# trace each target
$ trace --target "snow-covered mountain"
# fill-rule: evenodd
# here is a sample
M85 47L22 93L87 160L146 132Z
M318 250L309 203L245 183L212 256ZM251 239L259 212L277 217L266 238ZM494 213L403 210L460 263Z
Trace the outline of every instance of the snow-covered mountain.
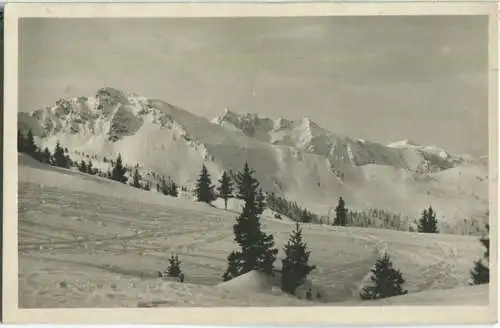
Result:
M431 205L446 217L464 218L485 214L488 208L488 172L487 161L464 155L455 155L435 147L420 145L407 141L385 145L339 135L325 129L308 118L294 121L283 118L265 118L250 114L240 115L227 110L211 121L161 100L146 98L107 87L99 90L93 96L59 100L53 105L27 113L18 113L19 127L24 131L31 128L41 146L53 148L57 141L75 152L93 154L100 158L114 158L119 152L128 165L139 163L143 168L166 175L182 185L192 184L199 173L202 163L206 164L215 181L225 169L238 170L248 161L265 191L279 194L296 201L322 214L326 214L341 195L349 205L357 208L370 207L384 208L416 215L424 207Z

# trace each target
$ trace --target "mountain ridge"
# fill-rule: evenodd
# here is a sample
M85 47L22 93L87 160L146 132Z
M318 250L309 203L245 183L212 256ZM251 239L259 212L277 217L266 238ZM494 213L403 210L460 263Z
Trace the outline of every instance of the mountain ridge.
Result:
M202 164L206 164L215 181L224 170L239 170L246 160L255 171L264 190L286 196L325 213L336 202L335 198L341 196L354 206L360 207L405 202L414 194L428 194L423 185L430 186L435 179L446 179L446 190L459 179L475 181L475 176L487 177L486 161L469 155L455 155L436 147L419 145L411 141L396 142L386 145L339 135L327 130L308 118L293 121L282 117L274 119L251 114L238 114L228 110L211 120L197 115L159 99L130 94L114 88L105 87L98 90L94 96L59 100L53 105L27 113L18 113L19 128L24 131L31 129L42 147L52 148L57 141L72 151L91 153L103 157L113 157L120 153L127 164L140 163L142 167L170 176L175 181L182 184L193 184ZM477 186L473 187L475 196L467 195L466 199L478 197L482 208L488 188L482 185L486 192ZM413 215L422 204L432 202L432 197L424 197L423 201L409 211ZM447 190L446 194L463 195L463 191ZM406 210L408 206L390 206L397 210ZM453 174L454 170L460 173L460 179Z

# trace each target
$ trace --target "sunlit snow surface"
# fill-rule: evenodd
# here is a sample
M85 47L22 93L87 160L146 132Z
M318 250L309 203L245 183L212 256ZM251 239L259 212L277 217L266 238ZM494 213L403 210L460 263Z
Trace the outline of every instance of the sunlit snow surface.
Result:
M319 291L322 299L313 302L289 297L280 292L273 281L262 281L260 276L252 273L229 285L221 284L221 277L227 266L227 256L236 246L233 240L232 226L237 215L238 203L232 203L228 211L222 210L220 200L212 207L187 200L171 198L152 191L148 192L78 172L45 166L25 156L19 156L19 306L23 308L76 307L197 306L277 306L290 305L307 306L322 305L326 302L336 305L360 305L358 291L381 250L387 250L395 266L402 271L410 294L379 302L383 304L425 305L429 304L487 304L488 286L468 287L469 273L474 261L484 253L477 237L439 234L432 235L363 228L341 228L316 224L303 224L304 236L312 252L311 260L318 268L311 274L309 284L315 296ZM274 235L282 257L282 249L293 227L291 220L276 220L269 211L262 219L264 229ZM166 270L169 256L174 253L178 254L186 277L184 283L159 280L157 272Z

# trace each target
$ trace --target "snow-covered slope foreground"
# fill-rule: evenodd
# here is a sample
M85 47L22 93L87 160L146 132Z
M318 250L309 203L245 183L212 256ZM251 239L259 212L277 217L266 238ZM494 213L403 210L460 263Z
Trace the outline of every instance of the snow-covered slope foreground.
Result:
M314 302L292 298L281 293L276 287L276 281L261 281L259 276L252 273L228 284L221 284L221 277L227 266L227 255L237 247L233 241L233 229L236 213L203 204L137 189L105 179L69 170L46 166L20 154L19 178L19 307L149 306L294 305L340 304L358 299L358 291L381 250L387 249L395 266L401 270L407 282L404 286L411 293L440 289L449 289L467 285L473 262L482 255L483 250L476 237L440 234L422 234L375 229L343 228L317 224L303 224L303 233L312 252L310 262L318 266L310 276L306 288L312 287ZM268 214L262 218L263 230L273 233L281 255L294 223L288 220L275 220ZM166 269L169 257L174 253L178 254L185 277L184 283L160 280L157 273ZM432 297L416 300L418 304L433 303ZM464 298L464 304L475 303L475 299ZM279 257L275 265L279 267L281 262Z
M478 306L488 304L489 287L488 283L483 285L470 286L444 290L439 289L426 291L388 298L372 301L364 301L361 305L366 306L377 306L396 305L405 306L419 304L433 305L440 306L444 304L460 306L465 304ZM361 302L346 302L341 305L348 306L352 306L359 305Z
M430 204L437 211L439 219L447 221L447 231L453 231L456 225L470 218L486 220L488 207L488 159L461 155L454 155L436 147L420 146L408 141L385 145L338 135L327 130L307 118L296 120L261 118L254 115L239 115L226 110L223 114L210 121L163 101L129 94L110 88L102 88L93 96L59 101L54 105L28 113L19 113L19 127L24 131L31 129L42 147L48 146L52 151L57 141L69 148L71 158L78 160L81 153L95 155L94 165L99 168L104 157L115 158L120 152L126 164L132 166L138 163L144 170L151 171L170 177L179 185L192 186L204 162L214 178L218 179L223 170L239 170L247 160L266 192L273 192L310 209L320 215L327 215L341 195L351 209L381 208L415 218Z

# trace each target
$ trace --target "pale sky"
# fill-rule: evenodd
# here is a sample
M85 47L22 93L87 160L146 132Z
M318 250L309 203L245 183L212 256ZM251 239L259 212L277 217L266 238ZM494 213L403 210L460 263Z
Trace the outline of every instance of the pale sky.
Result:
M20 24L19 111L30 111L53 103L60 97L91 96L101 87L107 86L146 96L159 98L197 114L211 118L227 109L237 112L254 112L264 116L294 118L308 117L324 127L338 133L383 143L409 139L419 143L436 145L453 152L486 155L488 150L487 111L488 80L487 73L488 22L486 17L424 17L387 17L370 17L175 19L169 18L147 19L52 19L24 18Z

